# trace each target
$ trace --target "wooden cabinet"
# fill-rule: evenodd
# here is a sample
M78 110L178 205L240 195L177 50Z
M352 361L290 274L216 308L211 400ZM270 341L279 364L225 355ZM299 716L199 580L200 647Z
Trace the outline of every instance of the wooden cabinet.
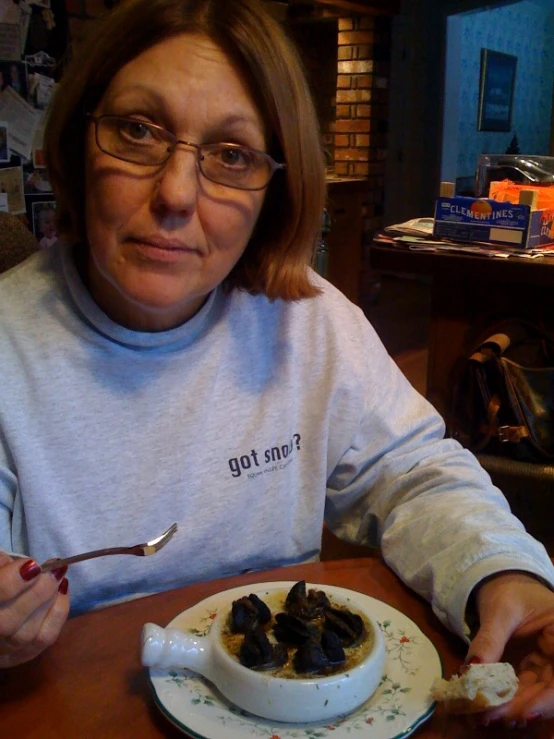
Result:
M554 258L528 259L521 257L498 258L473 253L435 252L414 251L404 247L374 241L371 247L371 265L378 269L400 273L426 274L432 276L432 308L426 396L447 421L457 361L465 355L479 333L503 318L520 317L542 325L548 330L554 331L554 322L552 308L552 295L554 287Z
M328 279L354 303L360 304L360 285L362 264L363 202L368 187L367 180L361 179L345 179L328 182L328 200L327 207L330 218L330 229L327 239L329 254L329 268Z

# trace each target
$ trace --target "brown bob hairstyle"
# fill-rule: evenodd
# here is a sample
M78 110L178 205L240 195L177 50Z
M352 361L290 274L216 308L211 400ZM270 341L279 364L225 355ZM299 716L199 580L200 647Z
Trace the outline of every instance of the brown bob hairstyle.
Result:
M269 186L254 233L243 255L226 280L227 288L242 288L254 294L262 293L271 299L295 300L316 295L318 291L310 282L306 265L310 263L316 239L320 229L325 199L325 172L320 132L313 103L298 53L278 22L271 17L261 0L122 0L114 9L103 17L77 49L63 76L51 106L45 133L45 156L57 205L58 232L71 243L86 242L85 203L85 135L88 124L86 114L95 110L114 76L122 67L140 54L163 40L185 33L204 34L224 50L243 76L272 137L268 153L277 161L286 163L286 169L275 174Z

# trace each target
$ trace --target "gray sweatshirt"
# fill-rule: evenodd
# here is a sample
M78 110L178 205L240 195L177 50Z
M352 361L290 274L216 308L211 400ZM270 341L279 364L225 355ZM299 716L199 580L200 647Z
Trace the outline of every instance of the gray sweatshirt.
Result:
M480 579L503 568L526 570L554 584L554 569L543 547L527 534L473 456L444 435L442 419L400 373L361 311L315 273L312 278L324 291L317 298L289 303L236 291L229 296L216 289L198 314L183 326L161 333L137 333L115 324L98 308L78 276L70 249L60 244L37 254L0 278L0 550L28 554L38 561L100 547L138 543L158 535L174 521L180 525L176 538L154 558L111 557L74 565L69 574L73 612L206 579L312 559L319 554L323 520L342 538L382 548L387 561L406 583L432 602L435 612L447 626L464 636L464 609L469 592Z

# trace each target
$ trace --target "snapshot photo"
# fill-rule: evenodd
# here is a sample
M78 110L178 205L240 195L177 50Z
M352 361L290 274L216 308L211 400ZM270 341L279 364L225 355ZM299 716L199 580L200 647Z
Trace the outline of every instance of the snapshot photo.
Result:
M4 121L0 121L0 163L5 163L10 161L10 153L8 145L8 124Z
M19 24L13 23L8 23L0 22L0 58L8 60L20 60L21 56L21 36Z
M9 167L0 169L0 193L6 193L8 202L8 211L13 214L26 213L24 193L22 167Z
M34 169L41 169L45 167L44 150L44 138L45 116L42 115L36 128L31 146L32 154L32 164Z
M36 169L40 169L46 167L44 155L44 151L41 147L41 149L33 149L33 167Z
M28 90L27 79L26 64L20 61L0 60L0 90L3 91L7 88L10 87L24 99L27 99Z
M33 232L39 242L40 248L47 248L56 242L57 236L55 220L56 214L56 201L52 201L32 202L32 220Z
M51 98L56 86L54 79L38 72L29 72L27 77L28 85L28 100L33 106L39 110L46 110L50 103Z
M33 166L29 167L25 166L24 184L25 194L31 194L52 193L52 188L47 171L44 167L43 153L40 149L38 154L33 153L33 165L38 156L38 167Z

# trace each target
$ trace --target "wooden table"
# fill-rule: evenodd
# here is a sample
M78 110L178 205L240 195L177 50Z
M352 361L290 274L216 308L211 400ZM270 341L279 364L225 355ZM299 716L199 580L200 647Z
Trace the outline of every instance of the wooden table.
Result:
M306 564L198 584L89 613L68 621L57 644L35 661L0 673L0 736L12 739L136 739L177 738L185 736L169 723L155 706L149 687L145 670L140 666L138 648L142 625L147 621L165 624L181 611L221 589L262 581L306 579L313 582L356 589L384 601L409 616L435 644L441 656L447 677L457 671L465 655L465 645L441 626L428 605L406 588L379 558L373 557ZM501 728L468 730L467 724L451 718L445 735L444 716L438 711L412 735L419 739L505 738L506 732ZM523 732L511 731L510 736L537 739L550 739L554 731L554 721L539 723Z
M425 252L412 250L404 246L386 244L375 240L371 245L370 256L372 268L383 271L428 275L432 276L432 301L426 396L446 419L452 385L453 372L458 358L466 353L476 331L485 330L492 322L508 317L520 316L535 322L542 321L546 327L554 327L554 311L552 307L552 291L554 287L554 257L531 259L515 257L502 258L450 252Z

